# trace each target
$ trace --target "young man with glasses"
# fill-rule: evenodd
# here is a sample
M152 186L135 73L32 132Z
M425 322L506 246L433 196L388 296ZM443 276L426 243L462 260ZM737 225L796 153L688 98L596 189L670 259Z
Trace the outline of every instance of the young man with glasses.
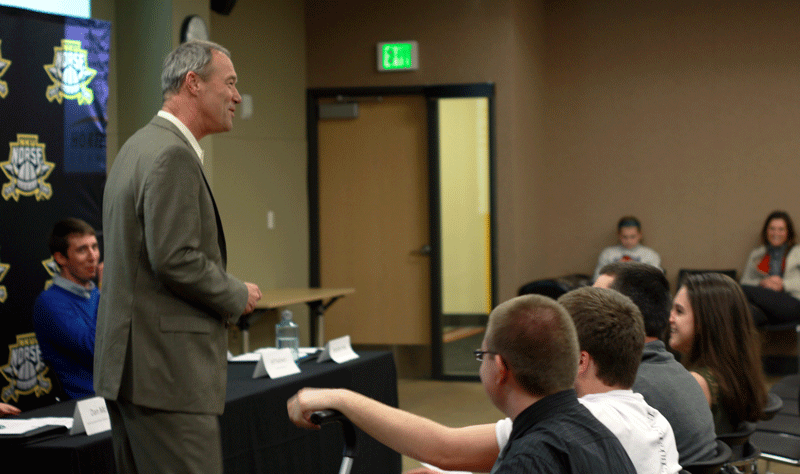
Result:
M326 408L338 409L372 437L403 454L446 469L485 471L492 469L491 473L544 472L569 473L574 472L615 473L636 472L618 439L579 402L574 388L579 352L575 328L571 318L562 306L551 299L537 295L525 295L501 304L491 313L482 345L474 354L481 362L480 377L489 399L513 421L510 435L501 452L494 424L449 428L432 421L386 405L353 392L341 389L303 389L288 401L289 416L298 426L313 428L308 419L313 411Z

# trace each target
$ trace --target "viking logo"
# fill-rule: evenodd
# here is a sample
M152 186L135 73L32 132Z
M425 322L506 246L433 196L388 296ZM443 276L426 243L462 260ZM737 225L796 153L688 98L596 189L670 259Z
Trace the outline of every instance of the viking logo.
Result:
M9 383L0 394L0 400L7 403L10 399L17 402L20 396L34 393L38 397L50 393L53 387L51 380L45 376L49 369L42 359L39 345L34 333L18 334L16 344L9 345L9 360L7 365L0 367L0 372Z
M45 144L38 143L38 135L17 134L17 142L10 142L9 160L0 164L3 171L10 181L2 186L2 197L6 200L12 198L17 202L20 196L35 196L37 201L50 198L52 194L52 186L45 182L56 164L45 160Z
M48 274L51 278L45 282L44 289L47 290L51 286L53 282L52 277L57 273L59 273L60 270L58 265L55 261L53 257L48 258L48 259L41 261L42 264L45 268ZM2 279L0 277L0 282Z
M6 72L12 61L5 59L0 55L0 77L2 77ZM8 94L9 90L7 82L0 80L0 98L5 98ZM2 44L2 40L0 40L0 47Z
M10 268L10 264L7 264L0 262L0 282L2 282L8 272ZM4 303L7 298L7 290L4 285L0 285L0 303Z
M81 41L61 39L61 47L54 47L54 56L53 63L43 67L54 84L47 87L46 94L47 100L51 102L55 99L60 105L63 99L76 99L79 105L87 105L92 103L94 98L93 92L88 86L97 73L97 71L88 67L87 58L87 50L81 49Z

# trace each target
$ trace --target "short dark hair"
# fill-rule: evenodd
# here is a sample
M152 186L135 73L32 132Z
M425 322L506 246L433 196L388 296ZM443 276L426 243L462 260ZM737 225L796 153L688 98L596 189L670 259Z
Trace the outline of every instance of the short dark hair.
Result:
M634 302L641 312L644 322L646 336L663 340L668 326L672 301L669 284L662 270L654 266L638 262L614 262L604 266L600 271L600 275L607 275L615 277L609 287L628 297Z
M632 216L624 216L618 221L617 228L618 232L625 227L635 227L641 231L641 223L636 217Z
M77 218L67 218L56 223L51 232L49 239L49 250L53 256L57 251L66 257L69 246L68 236L72 234L85 235L96 235L94 228L86 222Z
M629 388L633 385L642 356L645 336L644 327L640 311L629 298L614 290L594 287L582 287L567 293L558 299L570 314L574 321L581 351L585 351L593 358L597 365L597 377L607 385Z
M520 387L531 395L544 396L574 387L580 353L574 323L566 310L553 299L540 295L523 295L500 304L490 314L485 338L488 351L501 355Z
M771 221L775 219L781 219L786 223L787 229L787 245L790 249L795 243L795 233L792 221L787 211L777 210L769 214L764 222L761 233L761 240L763 245L768 246L769 242L767 236L767 229Z

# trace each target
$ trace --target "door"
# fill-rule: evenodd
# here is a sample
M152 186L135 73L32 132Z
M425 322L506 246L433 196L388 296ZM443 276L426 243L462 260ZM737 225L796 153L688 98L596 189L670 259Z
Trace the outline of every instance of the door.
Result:
M325 312L325 339L349 335L353 344L430 344L431 300L429 241L428 155L426 106L425 97L417 95L384 97L380 100L363 100L358 103L358 117L345 119L320 119L318 123L319 283L321 287L353 287L357 292L340 300Z

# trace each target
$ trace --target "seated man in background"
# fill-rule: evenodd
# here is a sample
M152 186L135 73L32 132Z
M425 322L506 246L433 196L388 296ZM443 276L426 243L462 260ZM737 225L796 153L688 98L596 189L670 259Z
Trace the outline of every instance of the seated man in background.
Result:
M93 364L95 341L95 332L99 299L99 291L93 280L98 275L99 261L99 250L95 230L85 221L75 218L68 218L55 224L49 239L50 251L61 271L53 276L53 284L38 296L33 306L33 320L35 331L43 357L55 372L66 396L73 399L93 395Z
M616 262L626 262L631 261L644 263L659 267L661 266L661 260L659 255L652 249L641 244L642 238L641 222L634 216L625 216L618 221L617 228L618 245L605 248L600 254L598 258L598 262L593 276L595 281L599 275L601 270L605 265Z
M634 392L641 393L647 403L658 410L670 423L674 432L681 465L685 466L713 458L716 453L716 436L713 418L706 399L698 383L686 368L667 350L663 341L668 326L672 299L669 293L669 285L662 270L647 264L635 262L618 262L604 266L595 282L596 287L614 289L628 297L639 307L644 321L645 333L645 344L641 362L632 388Z
M584 407L578 402L574 386L579 354L575 328L569 315L561 305L543 296L527 295L512 299L500 305L491 313L482 345L475 355L481 360L480 377L487 394L494 404L510 418L503 449L499 448L492 424L453 429L389 406L347 390L302 390L288 401L289 416L299 427L314 428L308 420L312 412L324 408L338 409L370 435L398 452L449 469L491 470L492 474L526 472L580 473L622 473L635 471L619 440Z

